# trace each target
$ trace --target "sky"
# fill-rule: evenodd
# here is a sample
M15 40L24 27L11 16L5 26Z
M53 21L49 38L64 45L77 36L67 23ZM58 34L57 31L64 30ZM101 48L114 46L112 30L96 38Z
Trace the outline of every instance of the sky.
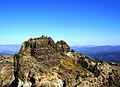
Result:
M70 45L120 45L120 0L0 0L0 44L22 44L22 43L30 38L41 37L42 35L51 37L56 41L60 40L64 40Z

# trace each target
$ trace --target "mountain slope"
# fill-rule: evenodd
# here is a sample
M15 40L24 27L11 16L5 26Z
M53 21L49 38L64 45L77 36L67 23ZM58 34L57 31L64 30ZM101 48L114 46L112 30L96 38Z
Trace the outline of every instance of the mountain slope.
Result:
M117 82L116 77L117 73L116 71L112 69L110 65L104 62L101 63L94 60L84 55L80 55L75 51L74 50L70 51L70 47L68 46L66 42L62 41L58 41L56 44L50 37L44 37L43 35L43 37L31 39L23 43L22 47L20 51L15 57L15 68L16 78L19 80L19 84L17 85L28 85L26 84L33 85L39 87L45 87L49 86L56 87L71 87L94 86L92 87L101 86L118 86L119 80ZM26 81L26 83L22 84L20 82L24 82L22 81ZM114 80L113 80L109 78L114 78ZM20 64L19 66L17 65Z
M85 46L84 47L76 46L72 46L71 49L75 49L76 50L80 53L87 55L99 60L112 62L113 61L119 63L120 63L120 46L93 46L89 47Z
M70 50L70 48L66 42L62 40L55 43L52 39L51 37L47 37L43 36L41 37L32 39L32 38L27 41L26 41L23 43L19 53L14 56L14 81L9 81L6 83L5 79L0 82L0 86L2 87L6 86L15 87L91 87L119 87L120 85L120 77L117 71L118 70L113 69L108 63L104 62L99 62L89 57L82 54L80 54L74 50Z
M112 51L114 52L101 52L90 54L89 53L90 56L99 60L102 60L112 62L120 63L120 52L116 52Z

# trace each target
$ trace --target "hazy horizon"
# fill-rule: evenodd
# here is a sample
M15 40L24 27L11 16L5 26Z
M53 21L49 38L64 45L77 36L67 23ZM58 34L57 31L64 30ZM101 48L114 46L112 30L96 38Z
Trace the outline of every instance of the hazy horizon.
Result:
M109 45L105 44L99 45L88 45L90 44L86 45L82 45L78 44L74 45L70 45L68 42L69 47L70 46L83 47L89 47L102 46L120 46L120 45ZM23 44L0 44L0 46L13 46L11 45L15 46L13 45L21 46Z
M119 45L120 43L120 37L119 39L120 33L119 35L120 29L120 1L118 0L33 0L0 0L0 44L21 44L25 41L31 38L39 37L43 35L50 37L52 37L55 41L55 42L59 40L64 40L70 45Z

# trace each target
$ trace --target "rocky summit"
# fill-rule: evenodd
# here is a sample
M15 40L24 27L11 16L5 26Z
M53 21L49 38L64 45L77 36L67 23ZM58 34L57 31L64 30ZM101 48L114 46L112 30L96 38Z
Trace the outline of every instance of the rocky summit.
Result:
M120 87L120 76L117 70L107 63L105 62L99 62L89 57L82 54L78 54L75 50L70 50L70 48L66 42L62 40L55 43L52 39L51 37L43 36L39 38L30 39L22 44L22 46L19 53L9 59L13 59L15 61L8 62L11 60L3 59L2 59L0 64L3 69L0 69L0 87ZM7 66L2 66L2 65L7 64Z

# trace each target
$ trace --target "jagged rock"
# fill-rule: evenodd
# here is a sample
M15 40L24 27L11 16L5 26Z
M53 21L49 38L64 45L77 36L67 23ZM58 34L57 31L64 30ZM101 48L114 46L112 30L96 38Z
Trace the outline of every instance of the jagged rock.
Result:
M87 68L88 67L88 63L82 59L80 59L77 64L83 66L81 67Z
M74 50L70 51L70 48L65 41L61 40L56 43L49 37L41 36L43 37L31 39L23 43L22 47L20 51L15 57L15 68L16 78L20 79L19 80L19 85L21 81L22 84L23 82L23 86L26 84L42 87L80 87L91 86L95 87L100 86L105 86L116 85L114 82L115 75L110 76L108 73L112 72L113 74L112 69L109 64L105 63L101 63L94 60L84 55L80 55L75 51Z
M41 77L42 75L43 74L48 72L52 67L57 66L60 64L61 54L62 53L66 52L70 50L69 46L64 41L60 41L56 43L51 39L53 38L43 36L39 38L31 39L29 40L24 42L20 51L15 57L14 59L15 61L15 69L16 77L20 79L26 80L32 78L31 76L34 74L36 78L37 77ZM33 82L29 80L32 84L36 84L34 83ZM36 81L36 79L35 77L35 81Z
M112 68L108 63L104 62L99 62L89 57L82 54L78 54L75 50L71 50L70 52L70 48L66 42L62 40L55 43L52 39L51 37L41 36L43 37L37 38L32 38L27 41L25 41L22 45L20 52L14 56L14 78L15 78L13 82L7 81L9 82L5 84L8 85L11 87L91 87L114 87L112 86L119 87L120 85L120 77L117 71ZM0 85L3 86L3 85L4 84Z
M55 44L59 47L60 47L59 53L60 52L62 51L63 52L69 52L70 51L70 47L68 45L65 41L61 40L62 41L59 41Z
M14 73L13 75L14 70L13 63L13 57L11 56L4 56L0 57L0 87L7 87L11 84L14 79Z

